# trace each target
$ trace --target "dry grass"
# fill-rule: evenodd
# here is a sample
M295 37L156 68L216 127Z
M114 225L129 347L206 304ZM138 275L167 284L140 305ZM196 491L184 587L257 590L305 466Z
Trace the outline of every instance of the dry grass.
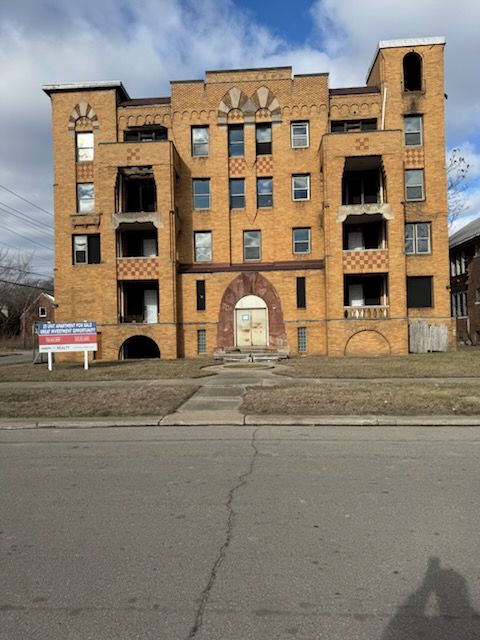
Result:
M208 358L165 360L152 359L137 361L129 361L95 362L89 365L89 369L85 372L82 363L70 363L54 364L53 371L49 372L46 364L18 364L2 365L0 359L0 382L45 381L72 381L76 380L87 381L143 380L164 378L168 379L185 378L196 378L211 375L204 367L215 364L215 360Z
M427 383L406 384L377 383L373 385L365 384L325 384L279 387L249 387L240 410L246 414L325 415L476 415L480 413L480 383L449 384Z
M371 378L394 377L416 378L421 377L480 377L480 349L470 348L456 352L423 354L411 354L407 356L367 357L342 357L314 356L299 358L293 358L284 362L288 367L282 374L294 377L329 378Z
M15 352L24 349L22 340L18 337L14 337L8 338L4 336L0 336L0 357L3 355L10 355Z
M0 417L18 417L53 418L154 415L159 417L174 411L194 393L198 387L190 386L164 386L160 387L120 386L110 385L102 388L86 387L26 390L0 389Z

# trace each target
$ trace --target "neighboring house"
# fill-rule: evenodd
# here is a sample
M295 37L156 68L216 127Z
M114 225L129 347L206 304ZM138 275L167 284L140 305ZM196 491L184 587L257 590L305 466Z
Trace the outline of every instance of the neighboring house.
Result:
M240 349L265 349L304 354L406 354L409 350L409 327L415 322L439 328L453 343L450 317L444 115L444 39L435 37L380 42L364 86L330 89L328 73L292 75L292 67L207 71L205 80L172 81L170 97L131 99L120 81L44 85L52 105L56 198L56 321L95 320L99 331L99 359L154 357L172 358Z
M32 347L35 343L34 338L34 327L37 322L53 322L55 319L55 298L49 294L42 292L27 308L23 313L21 317L21 337L24 348Z
M465 226L451 236L449 241L450 251L451 294L452 316L456 319L457 341L465 343L480 344L480 217Z

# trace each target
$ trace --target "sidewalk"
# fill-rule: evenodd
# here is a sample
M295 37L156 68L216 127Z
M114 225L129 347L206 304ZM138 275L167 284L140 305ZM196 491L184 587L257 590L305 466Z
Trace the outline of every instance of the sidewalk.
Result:
M273 415L245 415L239 411L247 387L256 385L275 386L337 383L341 385L359 383L359 379L304 379L278 375L273 372L285 367L279 363L269 367L229 368L218 364L208 368L217 375L200 378L175 380L175 384L187 385L192 384L200 387L190 398L173 413L165 415L130 417L80 418L57 419L53 418L0 418L0 430L23 429L98 428L152 426L162 427L219 425L228 426L258 426L267 425L290 426L447 426L480 426L480 416L411 416L371 415L357 416ZM97 385L130 385L154 386L172 385L172 379L147 380L46 382L0 383L0 387L31 388L71 387ZM465 381L465 378L448 378L438 379L426 378L417 380L432 381L438 384ZM413 379L403 378L382 379L382 382L411 383ZM373 384L377 380L368 380Z

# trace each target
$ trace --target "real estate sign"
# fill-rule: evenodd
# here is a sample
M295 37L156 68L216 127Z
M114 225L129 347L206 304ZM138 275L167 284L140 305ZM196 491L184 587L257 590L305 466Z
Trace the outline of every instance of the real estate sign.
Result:
M37 329L40 353L95 351L97 350L97 337L96 322L90 322L85 321L81 322L37 323Z

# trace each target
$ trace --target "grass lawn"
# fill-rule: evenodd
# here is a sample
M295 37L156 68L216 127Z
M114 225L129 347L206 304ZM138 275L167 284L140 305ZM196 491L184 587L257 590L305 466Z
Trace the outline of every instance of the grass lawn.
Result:
M0 389L0 417L22 417L51 418L125 416L156 415L161 416L173 412L199 388L194 386L134 387L110 385L102 388L88 387L62 388L31 390Z
M299 415L480 415L480 383L465 382L458 384L421 383L411 384L407 383L397 385L392 383L324 384L271 387L249 387L240 410L246 414L269 415L276 414Z
M337 357L319 356L297 357L283 361L289 368L279 374L295 377L328 378L371 378L394 377L480 377L480 349L470 348L456 352L421 354L411 354L407 356L351 357Z
M64 381L79 380L83 381L134 380L165 378L196 378L211 375L204 367L215 364L215 360L208 358L199 358L197 359L189 359L169 360L153 359L134 361L102 361L91 363L87 372L83 368L83 363L70 363L54 364L52 373L48 371L46 364L6 364L2 366L0 358L0 382L45 381Z

